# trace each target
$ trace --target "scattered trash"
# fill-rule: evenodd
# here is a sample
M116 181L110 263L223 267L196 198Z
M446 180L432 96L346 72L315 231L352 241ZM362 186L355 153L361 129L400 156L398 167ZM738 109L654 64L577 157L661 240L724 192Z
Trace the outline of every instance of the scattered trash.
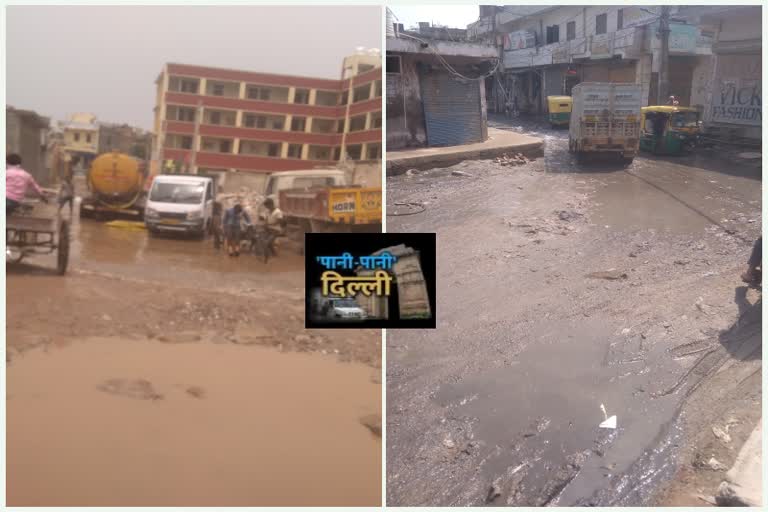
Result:
M414 176L412 175L418 174L419 171L416 169L408 169L405 174L409 176Z
M700 296L695 304L698 309L703 313L710 316L713 314L711 306L708 305L703 302L703 298L701 297Z
M560 220L568 222L576 219L583 216L583 214L570 210L561 210L555 212Z
M525 165L531 161L523 155L519 153L505 154L507 153L495 158L494 162L503 166L512 166Z
M472 175L463 171L455 170L450 173L454 176L468 177L472 177Z
M705 496L701 494L697 494L694 496L706 503L716 506L717 504L716 500L712 497L708 496Z
M760 159L762 155L758 152L744 152L736 154L738 157L744 159Z
M605 271L594 272L586 275L586 277L600 279L612 280L627 279L628 275L624 272L618 271L614 269L609 269L611 270Z
M613 415L613 416L608 417L604 404L600 405L601 410L604 414L605 420L599 424L599 428L613 429L617 429L617 416Z
M715 436L724 443L727 444L731 442L731 437L728 432L724 430L717 426L713 425L712 427L712 431Z
M486 503L490 503L492 502L501 495L500 478L494 481L491 486L489 490L488 494L486 498Z
M723 464L718 461L713 457L712 456L707 463L707 467L715 471L726 471L727 467Z
M442 444L447 448L451 449L455 448L455 442L449 438L445 438L447 439L444 439Z

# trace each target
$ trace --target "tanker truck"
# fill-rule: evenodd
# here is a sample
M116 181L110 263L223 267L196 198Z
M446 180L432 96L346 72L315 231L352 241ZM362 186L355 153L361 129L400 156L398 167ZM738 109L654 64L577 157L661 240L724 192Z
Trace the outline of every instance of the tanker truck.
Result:
M81 205L81 216L90 216L98 218L128 216L142 218L146 199L146 191L144 186L147 175L146 165L141 161L131 156L116 151L99 155L92 163L88 171L86 179L88 193L83 199Z

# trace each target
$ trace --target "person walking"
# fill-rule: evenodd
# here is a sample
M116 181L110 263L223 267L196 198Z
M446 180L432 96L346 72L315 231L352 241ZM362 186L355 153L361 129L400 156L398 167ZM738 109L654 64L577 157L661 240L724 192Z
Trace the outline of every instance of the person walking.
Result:
M225 237L225 243L229 256L234 257L239 256L241 232L241 225L243 222L248 225L252 224L248 214L243 209L241 204L237 203L233 207L226 210L224 214L223 225Z

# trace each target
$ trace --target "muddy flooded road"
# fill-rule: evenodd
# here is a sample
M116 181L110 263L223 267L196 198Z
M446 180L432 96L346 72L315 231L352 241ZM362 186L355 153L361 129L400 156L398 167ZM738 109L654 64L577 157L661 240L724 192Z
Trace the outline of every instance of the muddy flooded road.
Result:
M329 357L279 352L265 348L209 343L182 344L95 338L29 352L8 370L8 504L15 506L132 506L367 505L380 493L380 465L373 464L381 450L380 439L359 425L358 418L380 412L380 387L373 382L371 367L359 364L340 365Z
M117 229L95 221L73 219L71 268L65 276L57 276L51 256L31 258L18 265L6 265L7 328L6 337L8 436L8 500L10 505L85 506L240 506L279 505L373 506L381 504L381 334L375 330L304 330L303 259L293 247L283 247L267 264L245 254L233 259L214 249L211 241L149 237L145 230Z
M525 165L504 167L490 161L466 161L455 166L388 178L388 203L422 203L424 213L388 217L388 230L438 232L438 330L429 333L397 331L388 333L387 491L389 504L454 506L649 505L661 503L660 492L705 445L695 441L694 429L709 428L735 396L749 397L728 413L741 418L746 431L760 395L760 293L738 279L761 228L760 168L752 162L706 154L670 159L639 157L628 167L597 160L578 165L567 150L567 133L528 123L495 122L496 127L523 131L545 139L544 156ZM735 380L716 391L706 383L722 369ZM675 504L702 505L687 488ZM617 429L599 428L605 414L617 416ZM712 415L701 414L709 398ZM736 457L732 450L718 458Z

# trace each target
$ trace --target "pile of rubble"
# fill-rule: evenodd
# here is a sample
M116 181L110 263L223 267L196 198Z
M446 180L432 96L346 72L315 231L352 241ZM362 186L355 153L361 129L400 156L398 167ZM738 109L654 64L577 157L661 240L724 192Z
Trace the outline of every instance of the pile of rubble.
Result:
M242 205L245 211L253 218L257 213L265 198L263 194L250 189L246 187L241 187L237 193L224 193L218 194L216 198L217 202L221 203L224 209L230 208L231 207L238 203Z
M520 153L505 154L506 153L496 158L495 157L494 162L503 166L514 166L525 165L531 161L526 157Z

